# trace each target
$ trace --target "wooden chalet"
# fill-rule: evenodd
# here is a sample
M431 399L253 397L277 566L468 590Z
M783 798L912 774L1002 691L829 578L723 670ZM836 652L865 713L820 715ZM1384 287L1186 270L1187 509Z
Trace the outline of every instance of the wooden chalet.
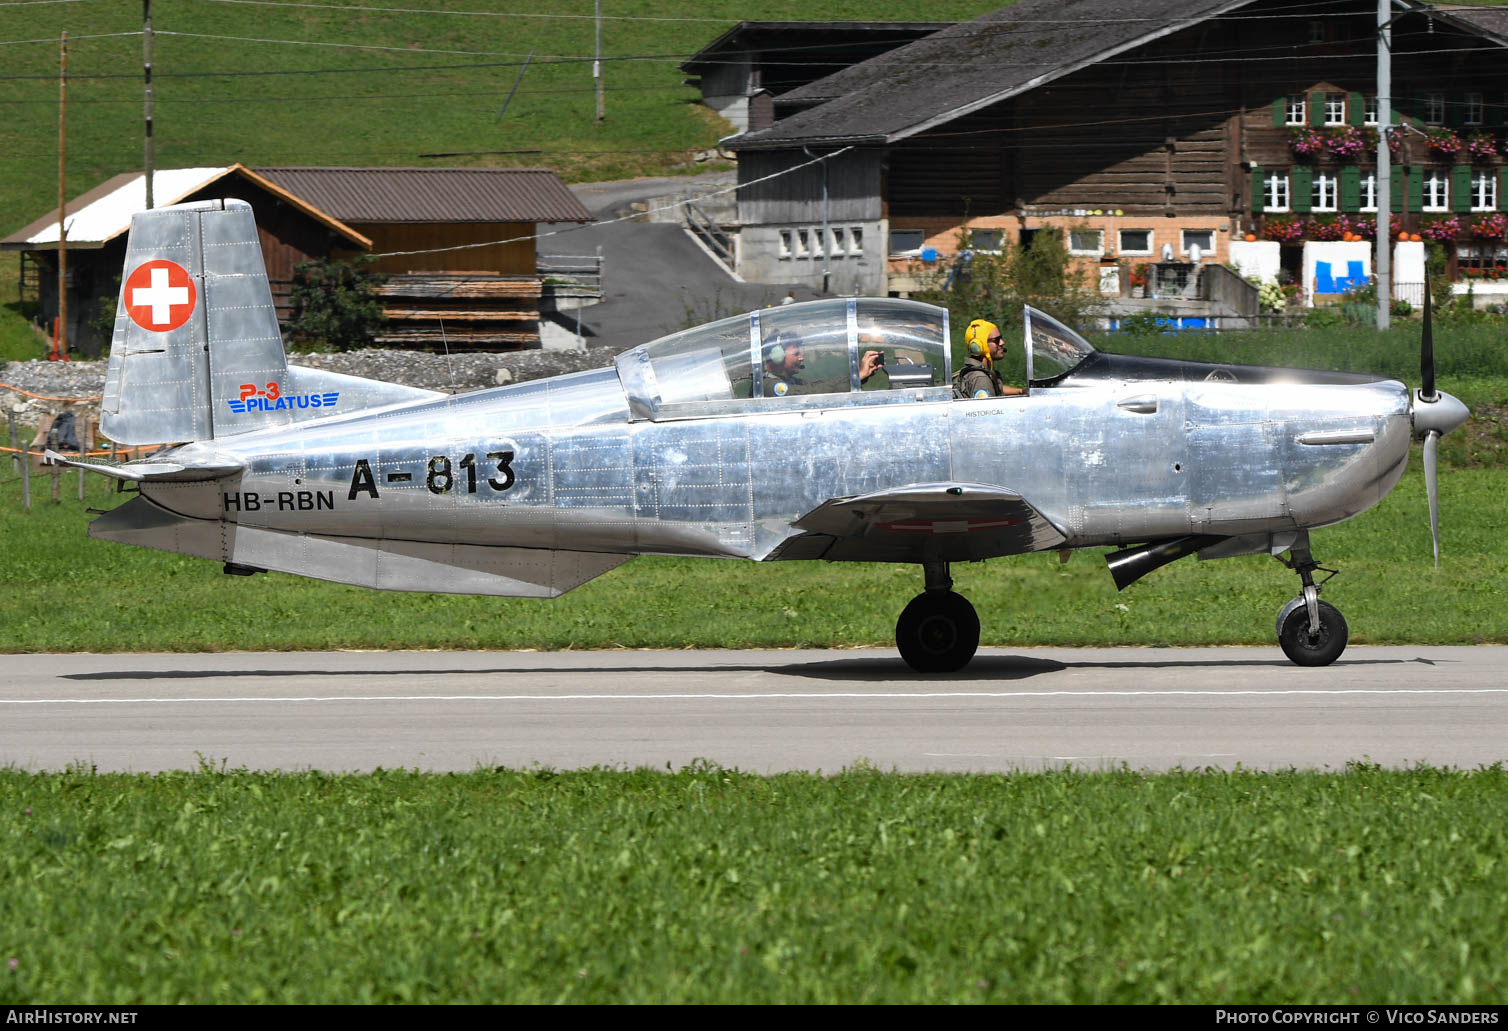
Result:
M723 141L739 158L738 272L753 281L800 282L837 292L908 293L962 244L986 251L1045 230L1065 234L1070 253L1086 267L1117 272L1100 281L1125 287L1124 271L1164 256L1226 261L1233 240L1279 240L1285 267L1296 264L1302 241L1366 235L1366 212L1376 209L1376 0L1342 0L1311 9L1273 0L1023 0L791 90L777 99L775 124ZM1399 230L1444 241L1462 270L1508 264L1499 214L1508 206L1504 135L1508 96L1508 25L1501 12L1449 10L1394 0L1392 198ZM822 152L833 159L757 184Z
M486 350L538 346L542 281L537 273L536 224L593 221L593 217L550 169L498 169L258 167L255 171L280 187L307 200L371 240L368 251L378 256L374 269L388 276L382 292L389 323L377 342L385 346L440 347Z
M536 222L589 222L593 218L550 170L267 168L234 166L158 170L153 177L157 206L233 196L252 205L279 318L287 318L294 266L309 259L378 254L377 269L389 276L382 293L390 321L379 342L388 346L440 346L442 318L448 346L470 350L537 346L541 281L536 271ZM145 207L144 175L138 172L118 175L66 204L69 347L77 353L95 357L107 351L112 328L108 315L117 294L131 216ZM20 252L23 289L36 289L40 320L49 328L57 316L58 225L53 211L0 242L0 248Z

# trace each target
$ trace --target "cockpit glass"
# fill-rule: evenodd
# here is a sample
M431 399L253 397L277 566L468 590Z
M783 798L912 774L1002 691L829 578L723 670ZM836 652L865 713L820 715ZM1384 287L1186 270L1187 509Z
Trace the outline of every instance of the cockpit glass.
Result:
M1055 379L1071 371L1096 351L1094 347L1080 335L1049 315L1028 306L1026 310L1026 329L1030 376L1033 384Z
M761 377L763 397L849 392L852 379L848 344L847 301L840 299L767 309L759 313Z
M947 310L909 300L830 298L767 308L672 334L620 354L615 361L635 418L681 417L724 412L721 403L755 399L808 398L800 407L844 402L838 397L860 391L892 391L894 401L936 399L916 392L920 388L948 388Z
M660 404L723 400L750 396L752 380L750 353L749 316L739 315L661 338L650 345L650 353Z
M946 356L947 338L944 310L910 302L886 299L861 299L856 302L857 347L861 368L865 352L878 352L881 361L877 371L860 385L865 390L937 386L947 383Z

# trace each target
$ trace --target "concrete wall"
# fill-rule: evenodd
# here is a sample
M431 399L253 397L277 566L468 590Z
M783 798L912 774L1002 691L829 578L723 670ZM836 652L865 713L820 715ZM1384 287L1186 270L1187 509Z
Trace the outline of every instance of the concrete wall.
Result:
M814 290L843 295L884 295L888 236L883 221L830 223L828 239L830 253L825 257L817 243L822 234L822 224L744 225L738 233L736 271L746 281L758 283L795 283ZM833 248L834 230L842 230L842 250ZM859 232L860 250L856 253L853 248L854 232ZM804 251L800 243L803 232L806 240ZM828 279L824 287L824 269Z

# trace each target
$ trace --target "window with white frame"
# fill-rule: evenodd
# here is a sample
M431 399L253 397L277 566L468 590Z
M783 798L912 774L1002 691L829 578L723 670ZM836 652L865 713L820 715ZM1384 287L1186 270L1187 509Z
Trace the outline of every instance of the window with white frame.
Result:
M809 256L810 252L810 244L809 231L805 229L797 230L796 237L796 257L804 258Z
M1359 209L1364 212L1375 212L1377 208L1377 174L1374 170L1361 175L1359 182Z
M1309 43L1314 44L1326 42L1327 36L1326 25L1324 21L1319 19L1313 19L1309 21Z
M1069 229L1069 253L1073 255L1086 256L1098 256L1103 254L1103 231L1095 229Z
M1444 123L1446 102L1444 93L1433 92L1426 95L1426 122L1431 125L1440 125Z
M1449 173L1443 170L1432 168L1422 182L1422 209L1427 212L1443 212L1449 210Z
M1324 100L1325 106L1324 110L1325 124L1329 126L1337 126L1346 124L1346 95L1342 93L1327 93Z
M1365 125L1377 125L1379 121L1379 104L1377 95L1371 94L1364 97L1364 113L1363 120Z
M1286 124L1300 126L1307 124L1307 99L1305 94L1288 94L1286 110Z
M861 227L852 227L849 236L849 252L851 256L862 256L863 252L863 231Z
M892 229L890 233L890 254L894 256L909 256L920 253L925 237L924 230Z
M1311 197L1311 210L1319 212L1327 212L1336 211L1338 207L1338 177L1334 174L1320 171L1315 173L1312 180Z
M1119 233L1119 252L1124 255L1149 255L1153 253L1153 238L1151 229L1121 229Z
M779 230L779 258L784 259L788 259L792 257L793 251L793 237L794 235L792 230Z
M1497 176L1496 169L1490 170L1473 170L1471 177L1471 210L1475 212L1488 212L1497 210Z
M1465 100L1466 106L1464 124L1473 126L1482 125L1484 121L1485 106L1483 93L1466 93Z
M830 256L837 257L842 257L846 255L846 232L844 228L834 226L831 230L831 238L829 252Z
M1285 171L1279 172L1274 171L1267 174L1264 181L1264 190L1263 205L1265 211L1274 212L1285 212L1290 210L1290 184L1289 173Z
M1184 229L1182 233L1182 253L1189 256L1196 245L1199 249L1202 257L1208 259L1214 254L1214 230L1194 230Z

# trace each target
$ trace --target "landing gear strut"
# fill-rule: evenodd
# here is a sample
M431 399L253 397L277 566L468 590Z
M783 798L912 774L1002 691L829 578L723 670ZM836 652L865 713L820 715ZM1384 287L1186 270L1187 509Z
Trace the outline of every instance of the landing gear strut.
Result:
M1321 586L1337 572L1317 565L1310 551L1307 532L1302 532L1292 546L1286 565L1299 574L1302 582L1302 594L1288 602L1280 611L1277 620L1277 632L1280 645L1289 659L1298 665L1321 666L1330 664L1344 651L1348 638L1348 625L1338 609L1328 603L1319 601L1318 596ZM1328 573L1317 585L1312 575L1317 571Z
M944 673L957 671L968 663L977 649L980 629L978 617L971 603L951 590L952 583L947 562L924 563L925 590L910 602L899 617L896 629L897 646L903 658L911 668L920 673Z

